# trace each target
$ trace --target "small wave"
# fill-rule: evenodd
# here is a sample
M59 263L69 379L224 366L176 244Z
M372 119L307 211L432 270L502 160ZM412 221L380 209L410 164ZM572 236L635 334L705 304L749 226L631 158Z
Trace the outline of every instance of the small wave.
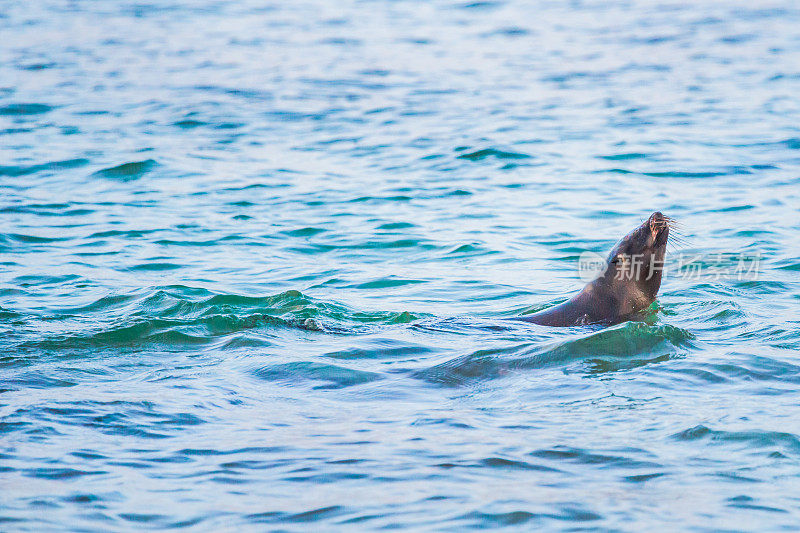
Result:
M14 278L14 283L20 287L37 287L54 286L70 282L74 282L79 280L84 281L86 279L74 274L66 274L64 275L43 276L35 275L25 275Z
M391 230L406 229L416 227L414 224L407 222L394 222L390 223L385 223L377 227L377 229L384 230Z
M649 461L643 461L626 456L618 455L601 454L582 449L558 446L557 447L537 450L529 454L532 456L541 459L555 462L594 465L601 467L630 469L635 468L661 468L662 465ZM629 452L634 452L637 450L625 450Z
M28 175L40 172L49 171L55 171L80 167L90 164L89 160L82 158L48 162L40 164L13 166L0 166L0 176L7 176L14 177Z
M282 382L294 386L300 381L323 382L313 388L318 389L336 389L371 382L382 378L380 374L340 366L309 361L300 361L273 365L269 365L253 371L253 375L259 379Z
M551 472L557 473L562 471L558 469L526 461L515 460L498 457L489 457L487 458L475 461L466 460L452 463L442 463L435 466L441 468L488 468L500 470L517 471L528 471Z
M246 338L252 330L286 328L337 334L357 334L381 327L417 321L419 317L406 311L399 312L385 311L367 312L355 310L340 304L315 299L294 290L268 296L247 296L232 294L216 294L204 289L177 285L156 288L144 295L128 294L105 296L84 306L64 308L57 311L49 321L60 320L69 333L55 334L32 340L24 340L17 346L24 350L35 348L58 352L78 348L157 346L176 349L214 343L225 337L225 346L265 345L263 340ZM106 322L105 326L72 333L76 325L81 328L99 321Z
M68 480L76 478L94 475L98 475L107 474L107 471L91 471L68 468L36 468L34 469L29 469L24 472L27 477L50 480Z
M156 318L146 319L128 318L115 325L94 333L49 336L35 341L25 341L20 344L19 348L30 348L35 347L40 349L58 351L80 348L121 347L131 347L147 345L159 345L172 348L189 347L211 343L217 337L233 334L260 327L277 326L292 326L289 322L269 315L254 314L246 316L214 315L193 319L172 319Z
M727 168L702 171L674 170L662 171L653 171L641 172L623 168L612 168L596 170L594 173L628 174L638 174L642 176L657 178L679 178L694 179L711 178L734 175L745 175L753 173L754 168L745 166L732 166Z
M55 407L38 408L26 408L15 413L13 417L26 418L33 418L59 426L63 424L76 424L110 435L123 435L149 439L163 439L194 426L203 425L205 421L192 413L164 410L148 401L135 402L116 400L109 401L83 400L82 401L58 402ZM53 469L52 475L61 478L61 474ZM20 426L14 430L24 431L26 427ZM85 452L78 452L74 455L87 456ZM87 458L100 458L96 455Z
M620 153L616 154L604 155L597 156L598 158L613 161L620 161L636 159L640 159L647 158L649 154L637 152L627 152L625 153Z
M471 161L477 161L492 157L498 159L504 160L509 159L513 160L520 159L527 159L533 157L530 155L525 153L501 150L493 148L487 148L461 154L456 157L459 159L463 159Z
M325 353L324 356L332 359L343 360L393 359L418 357L427 355L435 351L431 348L423 345L406 342L402 342L392 339L378 338L368 339L368 347L352 348Z
M793 138L788 138L784 140L779 143L780 144L787 148L795 150L800 150L800 138L792 137Z
M590 364L583 372L594 373L603 373L629 369L652 363L662 362L682 354L693 335L685 330L669 325L654 326L636 322L629 322L622 325L554 344L544 344L540 342L526 342L504 348L479 350L413 373L414 377L446 386L460 386L475 380L496 379L515 371L538 369L580 361Z
M56 67L58 65L53 62L33 62L31 63L20 64L16 66L21 70L34 71L38 71Z
M349 201L355 203L368 202L407 202L413 200L413 198L409 196L405 195L395 195L391 196L360 196Z
M208 123L206 122L195 120L189 119L185 119L187 120L182 120L174 122L173 125L183 129L191 129L202 126L208 125Z
M4 308L0 306L0 320L9 320L21 318L24 316L23 314L10 310Z
M311 510L293 514L282 512L277 512L271 511L246 515L245 518L254 523L269 523L276 522L281 523L285 522L294 523L307 523L330 519L330 518L341 515L345 512L345 508L337 505L321 508Z
M143 176L157 167L158 163L152 159L146 159L148 160L128 162L116 166L103 169L94 173L93 176L108 178L120 179L125 181L135 179Z
M775 262L774 268L781 270L796 272L800 271L800 260L796 259L783 259Z
M47 237L23 234L0 234L0 239L16 241L16 242L30 244L42 244L68 240L67 238L55 237Z
M358 289L380 289L400 287L408 285L412 285L428 283L428 280L420 279L409 279L399 278L395 276L388 276L379 278L369 281L349 286L350 287Z
M120 237L126 239L133 239L142 237L159 230L154 229L150 230L111 230L93 233L86 238L95 238Z
M35 115L47 113L54 108L51 106L39 103L17 103L0 107L0 116L14 116Z
M143 263L129 267L129 270L136 271L155 271L174 270L178 269L183 266L179 264L163 262L164 263L154 262L150 262L148 263Z
M461 4L455 7L460 9L481 10L491 10L499 8L503 3L496 1L482 0L478 0L480 1L469 2Z
M299 228L292 230L287 230L280 232L286 235L292 237L309 237L317 235L326 231L326 230L322 228L308 227Z
M492 255L500 253L498 250L494 250L485 246L480 243L472 243L462 244L445 253L449 258L459 258L472 257L486 255Z
M754 449L761 450L761 453L775 453L788 454L796 457L800 455L800 437L792 433L773 431L734 431L714 430L704 425L697 425L674 434L671 438L686 442L707 442L711 444L740 444L746 449Z
M515 38L530 35L531 31L530 29L517 26L506 26L487 33L483 36L499 36Z
M553 512L533 513L526 511L514 511L499 513L487 513L475 511L462 515L460 519L475 523L478 528L492 528L518 525L533 521L556 520L560 522L586 522L602 520L603 516L594 512L571 506L561 506Z

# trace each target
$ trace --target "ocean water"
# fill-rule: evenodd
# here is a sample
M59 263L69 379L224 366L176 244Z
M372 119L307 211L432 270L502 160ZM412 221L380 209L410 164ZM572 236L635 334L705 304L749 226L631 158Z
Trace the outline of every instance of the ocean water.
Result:
M273 531L522 529L644 531L795 530L800 522L800 10L794 2L530 1L223 1L99 2L7 0L0 7L0 528L4 531ZM670 264L651 320L606 328L548 328L505 319L559 302L582 286L576 266L582 251L603 252L656 209L682 225L670 248ZM755 276L742 276L717 268L723 255L757 257ZM690 255L701 269L683 268Z

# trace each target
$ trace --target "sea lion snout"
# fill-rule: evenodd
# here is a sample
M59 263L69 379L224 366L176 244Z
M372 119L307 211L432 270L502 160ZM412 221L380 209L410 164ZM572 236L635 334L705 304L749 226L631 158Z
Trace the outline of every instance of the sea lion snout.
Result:
M657 236L661 230L668 226L669 219L659 211L656 211L649 217L648 222L649 227L653 237Z

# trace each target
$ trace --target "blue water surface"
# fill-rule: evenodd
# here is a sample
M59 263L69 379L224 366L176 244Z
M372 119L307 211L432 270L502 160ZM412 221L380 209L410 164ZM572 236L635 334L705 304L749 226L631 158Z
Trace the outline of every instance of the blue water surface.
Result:
M0 528L4 531L272 531L521 529L645 531L794 530L800 521L800 6L790 1L522 1L381 0L85 2L7 0L0 5ZM504 319L560 302L583 285L576 269L582 251L603 252L656 209L681 223L669 249L672 265L691 253L704 272L668 271L651 320L606 328L548 328ZM760 257L757 277L713 274L719 253Z

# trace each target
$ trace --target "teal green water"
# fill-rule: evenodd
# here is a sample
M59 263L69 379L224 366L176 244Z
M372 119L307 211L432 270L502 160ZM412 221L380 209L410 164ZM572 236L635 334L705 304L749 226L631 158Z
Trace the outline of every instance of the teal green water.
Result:
M11 0L0 9L0 525L2 531L176 529L207 531L459 530L473 528L628 531L794 529L800 519L797 487L800 480L800 252L800 70L800 10L790 2L602 2L297 2L31 3ZM656 209L680 221L681 235L670 248L671 265L698 254L703 276L668 270L652 320L606 328L548 328L504 319L560 302L579 288L578 257L586 250L602 253ZM761 255L756 279L712 274L719 254Z

